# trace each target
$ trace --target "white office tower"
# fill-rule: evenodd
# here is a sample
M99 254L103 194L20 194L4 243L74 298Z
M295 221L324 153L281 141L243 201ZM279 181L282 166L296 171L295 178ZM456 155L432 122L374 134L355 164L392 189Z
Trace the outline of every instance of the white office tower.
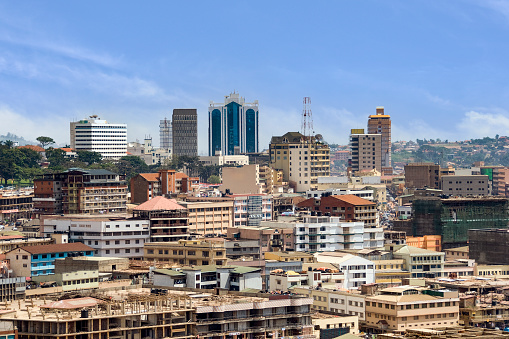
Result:
M170 151L170 153L173 153L173 144L172 121L168 119L165 118L164 120L160 120L160 148L162 148Z
M101 120L97 115L91 115L88 119L84 119L70 123L70 138L71 148L77 151L93 151L101 154L104 160L117 160L127 154L127 124L113 124L109 123L105 120Z

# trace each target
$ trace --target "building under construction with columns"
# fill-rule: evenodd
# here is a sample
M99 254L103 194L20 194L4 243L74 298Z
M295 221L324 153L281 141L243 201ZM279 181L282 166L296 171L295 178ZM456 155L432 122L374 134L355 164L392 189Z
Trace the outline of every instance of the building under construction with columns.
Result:
M468 230L473 229L500 228L507 228L509 220L509 206L508 199L503 197L467 197L442 199L435 197L423 197L413 201L412 206L412 220L408 222L399 224L395 224L394 230L399 231L405 231L407 236L442 235L442 245L443 249L465 246L468 240Z

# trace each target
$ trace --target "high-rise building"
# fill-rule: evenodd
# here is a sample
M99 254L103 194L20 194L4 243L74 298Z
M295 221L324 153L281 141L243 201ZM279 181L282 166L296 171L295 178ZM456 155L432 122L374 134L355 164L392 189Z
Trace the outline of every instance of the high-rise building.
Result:
M381 163L382 171L386 174L392 174L391 151L391 122L390 115L384 113L384 107L379 105L376 109L376 115L369 115L368 126L368 134L381 134Z
M318 177L328 177L330 174L330 149L328 145L319 141L314 137L306 137L298 132L289 132L282 136L273 136L269 145L270 153L270 167L278 170L282 170L283 174L283 181L288 182L298 192L304 192L313 189L317 189L318 181Z
M258 113L258 99L251 103L246 103L244 98L240 97L238 93L232 93L228 96L226 96L224 104L211 102L208 109L209 115L209 156L213 156L219 151L223 155L231 155L245 153L258 152Z
M109 123L105 120L101 120L97 115L91 115L88 119L84 119L70 123L70 138L71 148L77 151L93 151L101 154L104 160L117 160L127 154L127 124L113 124Z
M180 156L197 156L198 152L197 147L197 109L174 109L173 111L172 122L173 154Z
M352 172L376 170L380 173L382 171L381 158L381 142L382 136L379 134L365 134L363 129L352 129L351 132L350 139L351 157L349 165Z
M164 118L166 119L160 120L160 148L170 150L170 153L174 152L173 151L173 145L172 128L172 124L171 120Z

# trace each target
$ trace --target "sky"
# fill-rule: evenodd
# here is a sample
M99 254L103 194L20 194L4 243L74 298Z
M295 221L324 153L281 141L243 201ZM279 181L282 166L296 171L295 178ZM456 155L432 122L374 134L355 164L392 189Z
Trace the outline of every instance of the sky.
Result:
M260 149L268 148L271 136L301 130L302 97L310 97L315 133L320 133L328 143L347 144L351 128L366 128L368 115L374 114L377 106L383 106L392 119L392 140L439 139L457 140L509 134L509 0L459 0L437 1L409 0L279 1L80 1L0 1L0 134L13 133L31 141L42 135L51 137L60 145L69 144L69 122L95 114L112 123L128 123L128 142L152 136L154 146L159 144L159 120L171 117L173 108L196 108L198 112L198 146L200 155L206 155L208 139L208 108L210 101L223 102L225 96L236 90L248 102L259 101Z

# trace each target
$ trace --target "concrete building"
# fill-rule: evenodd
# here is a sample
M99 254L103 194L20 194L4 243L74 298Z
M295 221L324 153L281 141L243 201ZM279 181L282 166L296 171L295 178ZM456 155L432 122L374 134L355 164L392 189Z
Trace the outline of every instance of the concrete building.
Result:
M393 252L394 258L405 260L405 267L411 274L411 278L433 278L442 276L445 262L445 253L432 251L405 245L395 246L391 245L386 246Z
M502 229L472 229L468 231L469 246L468 247L468 257L475 260L478 265L509 265L509 230L506 228Z
M256 100L252 103L247 103L244 98L239 96L239 94L234 92L225 97L225 103L217 103L211 102L208 109L209 117L209 156L214 156L219 151L221 155L234 155L244 153L249 153L258 152L259 143L258 138L259 131L258 122L258 101Z
M314 331L316 338L334 338L345 335L345 339L349 339L346 335L348 334L352 335L359 334L359 318L355 316L338 315L333 312L321 311L313 314L312 319L315 331Z
M173 149L173 154L177 156L197 156L198 152L197 145L198 136L197 135L197 109L174 109L172 117L172 127Z
M330 174L330 147L313 137L306 137L298 132L289 132L281 136L273 136L269 145L270 159L269 167L283 171L283 181L287 182L294 188L296 192L303 192L317 188L319 177L328 177Z
M162 120L160 120L159 128L160 130L160 145L159 143L160 148L166 149L170 151L173 155L173 142L172 127L172 123L170 119L165 118Z
M294 251L294 232L293 228L290 228L278 226L261 226L257 227L253 226L236 226L227 229L227 239L242 240L256 240L260 242L261 253L277 251Z
M320 198L329 196L348 195L353 195L366 200L374 201L374 191L366 189L355 190L346 188L329 188L331 189L306 191L306 196L309 200L309 198Z
M179 204L187 209L188 213L188 228L190 233L201 235L212 235L227 234L227 229L233 226L233 211L234 207L233 200L218 201L178 201Z
M70 123L70 140L71 148L77 151L90 151L100 153L103 159L110 160L117 160L127 154L127 124L113 124L109 123L105 120L101 120L97 115L91 115L88 119L84 119Z
M34 203L33 202L34 196L34 192L31 190L20 190L18 191L4 190L0 192L0 221L9 220L16 220L19 218L30 218L32 215Z
M68 257L61 259L56 259L54 262L54 273L49 275L41 275L32 277L33 282L41 284L50 282L61 288L63 292L90 289L98 289L100 280L98 267L95 262L89 261L86 259L89 257Z
M235 260L248 257L254 260L260 260L261 256L260 243L256 240L234 240L228 239L225 243L226 255L229 260Z
M439 170L440 172L440 166L432 163L410 163L405 166L404 170L405 172L405 184L407 188L426 188L441 189L441 184Z
M314 255L309 253L297 251L275 251L271 252L263 252L265 260L276 260L282 262L300 262L304 264L307 263L315 263L316 261Z
M172 158L172 153L170 149L164 148L157 148L153 146L151 137L145 137L143 144L137 142L129 142L127 146L127 151L129 155L133 156L137 156L141 158L147 165L163 165Z
M446 260L469 259L469 246L461 246L463 247L452 248L444 250L445 256L445 260Z
M346 253L336 252L324 252L320 253L315 253L316 260L319 262L335 264L344 274L344 288L349 289L356 289L365 284L371 284L375 282L375 273L374 262L361 257Z
M81 242L93 248L96 256L105 257L119 257L137 259L142 259L144 244L150 240L150 221L146 219L129 218L125 215L109 218L102 216L74 215L68 216L55 216L47 217L42 219L40 229L41 235L45 236L59 234L68 234L70 242Z
M265 194L233 194L228 196L233 198L234 218L234 226L260 226L261 222L272 220L272 196Z
M188 225L188 214L187 209L180 205L174 199L168 199L160 196L152 199L134 208L133 213L134 217L143 220L149 220L150 224L150 242L161 242L176 241L187 238L189 234Z
M440 235L425 235L420 237L408 236L406 238L406 245L427 250L435 251L440 252L442 249L442 243Z
M457 291L445 290L433 290L418 288L411 286L401 286L383 289L380 295L366 297L365 301L366 305L366 326L378 332L395 331L403 331L409 328L417 328L421 329L451 326L458 326L459 322L459 299Z
M329 284L338 289L343 289L344 274L335 269L328 272L315 270L313 271L300 272L290 271L281 272L275 271L270 273L269 288L270 291L291 291L293 288L306 286L318 288L325 284Z
M381 162L382 172L386 175L392 175L391 148L391 122L390 115L385 114L383 105L376 107L376 115L370 115L368 121L367 130L368 134L381 134Z
M262 186L262 193L271 194L282 193L288 191L288 184L283 181L283 172L280 170L276 170L271 168L267 166L260 166L259 169L259 176L260 182Z
M182 193L189 193L199 188L199 178L195 177L190 177L184 173L178 172L174 170L165 170L161 169L158 173L141 173L130 179L131 189L131 203L136 204L140 204L158 196L165 196L176 195Z
M249 156L245 155L216 155L212 156L199 156L199 162L206 166L220 166L229 165L240 166L249 165Z
M351 129L350 140L351 158L349 162L349 166L353 174L354 173L364 171L369 171L374 169L382 174L382 134L365 134L363 129Z
M482 196L489 195L489 177L486 175L471 175L465 176L453 175L441 176L442 189L444 194L449 195L462 197L463 196Z
M54 263L57 258L65 258L69 256L94 256L94 249L82 243L68 243L66 244L58 244L21 247L13 250L5 254L15 277L36 277L42 275L48 275L56 273Z
M61 173L38 175L34 180L34 207L37 215L48 214L90 214L121 213L126 212L127 194L127 184L125 181L125 177L106 170L98 169L86 170L73 168Z
M224 167L222 170L222 184L220 187L221 192L225 193L226 192L233 194L262 194L262 185L260 182L260 170L258 164L254 164L252 165L245 165L241 167Z
M176 264L188 266L199 265L203 266L208 265L216 265L220 266L226 264L227 259L226 255L225 240L214 238L204 238L193 240L181 240L174 242L153 242L145 244L144 255L144 260L151 261L165 261Z

